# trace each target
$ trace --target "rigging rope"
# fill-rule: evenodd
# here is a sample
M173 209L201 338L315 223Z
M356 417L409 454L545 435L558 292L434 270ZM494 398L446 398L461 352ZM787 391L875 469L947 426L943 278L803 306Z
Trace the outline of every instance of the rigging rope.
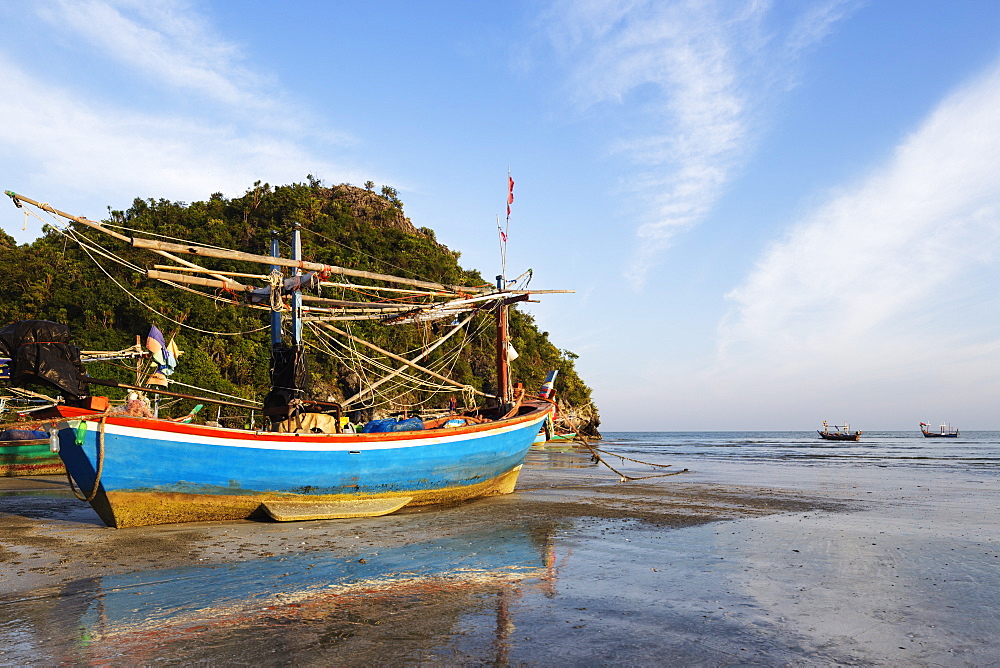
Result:
M394 373L399 380L391 386L394 391L401 389L412 391L420 390L433 391L435 394L460 391L468 393L475 390L468 385L460 386L443 385L422 377L414 377L414 370L419 373L420 369L408 370L401 372L392 368L370 356L361 354L354 345L355 341L348 337L348 344L333 338L328 334L314 326L310 326L317 338L327 342L327 349L339 359L344 359L329 347L330 343L350 351L353 359L358 362L365 362L372 367L383 372L390 371ZM438 373L446 368L453 368L461 351L459 346L452 350L444 353L438 359L425 366L427 370ZM385 389L376 394L372 392L372 401L377 401L377 394L386 395ZM428 397L417 403L421 405L430 401L432 397ZM463 329L462 333L467 335L467 331Z
M472 394L477 391L469 385L454 387L431 381L416 375L412 371L395 369L369 356L362 354L355 342L342 343L328 336L323 348L312 346L345 362L362 380L362 387L368 386L372 402L387 394L388 390L412 392L423 391L432 395L413 405L422 405L430 401L433 396L440 393L461 391L471 405ZM198 328L170 317L141 299L113 276L103 265L98 257L114 262L132 271L145 274L146 270L95 242L71 226L63 227L53 222L52 228L67 239L74 241L107 278L133 300L168 321L189 330L215 336L241 336L266 330L270 325L239 332L219 332ZM254 308L277 311L288 310L281 299L282 277L279 271L272 271L268 278L271 289L269 306L245 305ZM452 374L461 354L461 344L452 350L438 354L438 358L424 366L436 373L446 370ZM416 274L307 228L301 228L319 237L410 275ZM406 355L428 348L430 325L422 320L418 312L409 317L418 325L423 344ZM413 294L395 298L378 298L384 302L407 302L423 296L429 297L448 296L443 293L413 291ZM212 295L169 281L160 279L162 283L220 302L228 301L218 295ZM142 232L151 236L183 242L187 240L122 225L108 224L106 226L127 231ZM369 368L381 372L391 372L392 376L374 384L383 388L377 393L369 380ZM363 288L378 291L379 287L345 284L340 284L340 292L343 299L347 290L370 296ZM446 302L421 302L432 310L438 306L445 306L444 310L437 310L442 316L451 315ZM471 336L466 328L462 328L463 342L481 335L485 322ZM348 354L340 354L330 345L331 340ZM309 326L319 339L325 338L315 326ZM524 285L531 279L530 270L516 281L526 278ZM45 225L45 220L32 211L30 213ZM472 309L455 309L455 315ZM198 244L210 248L222 247ZM382 400L381 406L392 400ZM322 309L334 313L336 309Z
M650 466L665 468L673 465L667 465L644 462L619 455L615 453L611 453L591 446L585 439L579 439L576 441L583 444L591 453L593 457L593 461L599 462L621 477L620 482L639 480L677 475L681 473L688 472L686 468L682 470L661 474L645 476L630 476L617 470L601 457L599 453L614 456L622 459Z
M431 392L431 395L407 405L422 406L428 404L437 394L462 392L464 397L470 397L477 391L469 385L461 386L443 385L415 375L411 372L400 372L386 388L385 384L364 401L366 407L373 408L398 403L398 394L420 391ZM381 373L395 370L391 367L373 357L363 354L355 346L355 342L349 338L346 343L339 340L326 331L311 327L318 341L324 344L326 352L354 367L358 373L365 371L365 363ZM447 366L454 366L461 352L460 346L444 354L441 358L425 367L437 374ZM347 359L331 347L331 343L350 352Z
M191 330L206 334L221 336L241 336L267 329L268 326L239 332L220 332L201 329L169 317L143 301L124 286L112 276L94 256L87 244L99 249L99 254L134 271L145 274L145 270L112 253L70 227L63 227L56 223L51 226L60 234L74 241L88 256L95 265L118 287L130 297L144 307L171 322ZM32 212L44 224L46 221ZM82 243L81 238L88 243Z

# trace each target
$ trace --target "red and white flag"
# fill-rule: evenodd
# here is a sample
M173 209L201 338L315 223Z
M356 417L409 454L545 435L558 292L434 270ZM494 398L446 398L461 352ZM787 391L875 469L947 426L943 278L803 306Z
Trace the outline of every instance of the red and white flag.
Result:
M511 205L514 201L514 181L510 175L508 175L508 186L507 209L507 215L509 219L511 211Z

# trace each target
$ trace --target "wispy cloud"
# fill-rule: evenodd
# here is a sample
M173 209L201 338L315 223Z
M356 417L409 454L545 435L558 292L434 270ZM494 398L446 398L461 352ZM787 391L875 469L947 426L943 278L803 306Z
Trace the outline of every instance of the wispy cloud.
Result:
M132 77L128 91L146 90L159 101L156 105L133 103L114 90L77 80L60 79L58 73L32 71L0 50L0 65L5 85L19 94L0 98L0 155L19 168L4 176L7 187L45 193L55 184L72 200L71 191L101 193L110 202L125 206L134 196L152 196L191 201L219 191L236 196L255 181L289 182L303 179L309 172L325 178L362 180L360 175L316 152L314 145L341 138L302 130L314 126L307 113L287 102L277 88L245 62L239 46L224 40L204 17L185 3L131 0L58 0L37 6L37 10L54 28L73 36L73 57L79 57L78 40L87 43L109 63L114 62ZM52 51L66 47L46 34L39 36ZM19 240L26 241L33 237L14 229ZM80 211L95 217L102 211Z
M194 92L204 99L215 100L234 107L247 107L257 111L271 105L260 92L266 80L243 64L243 57L239 46L224 39L186 3L154 0L58 0L51 5L39 5L39 14L61 29L69 31L108 58L166 86Z
M206 187L236 195L258 179L283 181L301 180L309 168L319 173L345 173L341 168L308 153L295 142L208 120L168 116L152 116L94 103L86 104L58 87L36 80L0 55L0 69L4 70L6 82L21 92L16 96L0 96L0 151L22 167L18 171L18 187L58 184L60 188L68 187L91 192L126 193L126 204L134 196L164 196L188 200L207 196Z
M751 364L756 374L760 363L806 378L820 372L838 378L865 368L871 379L879 370L928 364L944 367L961 363L975 378L985 367L975 351L996 337L995 331L977 331L977 311L996 308L995 283L1000 252L1000 148L1000 63L943 101L916 130L901 143L889 159L862 182L846 187L790 230L785 238L769 247L744 282L728 295L733 308L721 328L720 367Z
M641 129L614 128L611 149L628 157L636 166L636 173L629 177L629 196L640 203L639 248L627 278L640 286L661 251L668 246L675 235L701 223L745 159L760 128L756 115L774 82L788 77L778 76L801 52L828 33L832 24L846 16L848 3L837 1L811 5L777 38L766 24L773 7L767 2L746 3L690 1L662 2L630 1L616 2L559 2L551 16L559 16L552 43L572 69L570 89L577 104L583 107L627 101L639 110Z

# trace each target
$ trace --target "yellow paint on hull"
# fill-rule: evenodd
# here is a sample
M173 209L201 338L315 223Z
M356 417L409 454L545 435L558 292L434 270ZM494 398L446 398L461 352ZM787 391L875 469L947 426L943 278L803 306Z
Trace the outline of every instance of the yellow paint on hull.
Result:
M29 476L65 474L66 470L58 455L50 452L48 438L23 440L0 441L0 477Z
M55 463L41 464L28 464L22 463L0 464L0 477L32 476L49 475L65 475L66 471L61 461Z
M413 497L405 507L455 503L475 498L512 493L521 469L520 465L493 479L472 485L431 490L403 491L392 493L364 495L345 494L307 495L268 493L237 495L219 495L155 492L128 492L122 491L99 494L92 504L102 519L109 527L126 528L160 524L208 521L223 521L265 517L261 504L270 501L292 501L299 500L317 503L347 501L355 499L385 499Z

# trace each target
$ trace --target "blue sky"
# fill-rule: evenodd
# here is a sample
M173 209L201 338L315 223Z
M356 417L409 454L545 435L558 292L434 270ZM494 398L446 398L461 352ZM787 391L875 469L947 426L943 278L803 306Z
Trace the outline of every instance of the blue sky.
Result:
M507 273L535 269L534 288L577 289L576 295L554 295L529 308L559 347L579 353L578 369L592 387L607 430L812 429L825 419L864 429L915 429L917 421L948 421L966 430L1000 428L1000 102L1000 3L989 1L644 2L209 2L7 0L0 9L0 186L94 219L141 196L194 202L218 191L238 197L258 179L274 184L302 181L311 173L329 184L374 182L396 188L414 225L434 228L439 239L488 277L499 272L495 217L503 212L508 167L516 182ZM23 243L39 232L10 206L0 209L0 226Z

